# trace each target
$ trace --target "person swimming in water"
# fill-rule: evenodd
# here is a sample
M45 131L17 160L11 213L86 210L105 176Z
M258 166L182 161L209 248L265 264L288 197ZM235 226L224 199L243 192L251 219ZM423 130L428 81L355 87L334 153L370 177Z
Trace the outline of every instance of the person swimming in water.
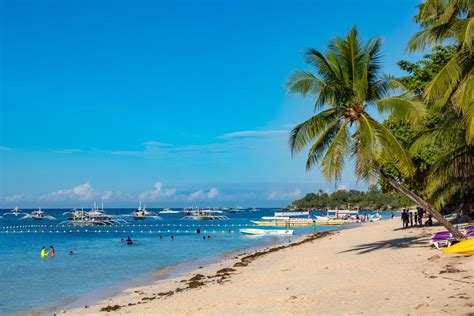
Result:
M54 245L50 245L50 252L49 250L50 257L54 257L55 255L55 250L53 246Z
M76 254L71 250L69 253L70 256L72 256Z
M43 246L40 254L42 258L44 258L48 256L48 253L45 246Z
M129 245L133 245L133 242L131 238L130 237L129 235L126 241L128 246Z

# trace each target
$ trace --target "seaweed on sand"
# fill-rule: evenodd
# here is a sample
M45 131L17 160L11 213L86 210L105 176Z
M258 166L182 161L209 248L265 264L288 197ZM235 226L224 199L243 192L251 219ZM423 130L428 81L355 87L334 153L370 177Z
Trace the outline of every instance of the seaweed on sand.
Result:
M114 305L112 306L108 305L108 306L101 308L100 311L101 311L109 312L118 310L122 307L119 305Z
M332 234L332 232L319 232L321 233L312 234L308 236L304 239L300 241L291 243L290 244L274 247L267 250L255 252L255 253L242 257L240 261L234 264L234 267L244 267L259 257L264 256L270 253L279 251L288 248L294 247L300 245L304 243L311 242L316 239L328 236Z

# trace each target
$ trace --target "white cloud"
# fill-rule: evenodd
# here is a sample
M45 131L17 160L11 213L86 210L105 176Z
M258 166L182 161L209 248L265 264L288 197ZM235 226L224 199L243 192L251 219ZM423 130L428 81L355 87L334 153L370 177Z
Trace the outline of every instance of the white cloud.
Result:
M219 192L217 188L213 187L211 187L209 191L205 192L204 190L200 190L190 193L186 198L186 200L191 201L197 200L212 199L218 196L219 194Z
M347 190L348 189L347 185L344 184L340 184L337 188L337 190Z
M119 192L121 191L119 191L106 190L102 192L100 199L105 202L116 201L136 201L137 197L129 193Z
M245 131L238 131L224 134L219 137L220 138L227 139L232 138L253 137L261 137L279 135L283 135L288 134L288 130L259 130L261 131L255 130L249 130Z
M93 198L95 194L94 189L90 183L88 182L77 186L70 189L61 189L51 193L40 196L39 201L89 201Z
M289 192L283 192L285 193L279 192L272 192L267 195L267 200L285 200L292 199L296 198L301 195L301 191L299 188L295 188L293 191Z
M163 186L161 182L156 182L154 186L153 190L147 191L142 193L138 196L141 201L155 201L162 198L171 198L175 196L176 194L176 189L172 188L168 189L163 189Z
M207 194L207 197L210 199L212 199L216 197L219 193L218 189L214 187L212 187Z
M174 147L174 145L172 144L162 142L154 141L148 141L143 143L143 145L147 148L155 148L170 147Z
M26 194L28 195L22 194L11 194L13 195L4 196L0 197L0 201L6 202L9 203L14 203L31 200L33 199L32 195Z
M61 150L57 150L53 151L54 153L65 154L72 154L81 152L81 150L77 149L63 149Z
M0 146L0 151L9 151L12 149L10 147L2 146Z
M188 195L187 200L190 201L196 200L198 199L202 199L205 195L203 190L198 190Z
M101 200L104 201L111 201L113 198L113 191L109 190L107 190L103 192L101 196Z

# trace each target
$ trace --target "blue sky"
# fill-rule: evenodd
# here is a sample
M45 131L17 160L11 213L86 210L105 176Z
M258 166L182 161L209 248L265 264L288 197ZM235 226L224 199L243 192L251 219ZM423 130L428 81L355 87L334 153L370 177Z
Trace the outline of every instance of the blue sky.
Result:
M286 95L284 83L293 70L305 67L302 51L310 47L322 49L332 37L346 33L355 24L364 38L380 35L384 41L384 71L396 75L400 73L395 64L398 60L416 58L403 53L407 40L418 28L412 21L417 1L236 1L103 1L6 0L2 2L1 51L0 206L7 207L18 205L26 207L90 206L95 200L111 207L136 205L140 199L156 207L207 205L281 206L306 193L320 189L332 191L335 183L326 183L317 169L307 174L304 164L304 155L291 159L287 145L288 129L312 114L311 100ZM366 184L358 183L348 168L344 173L340 187L364 189Z

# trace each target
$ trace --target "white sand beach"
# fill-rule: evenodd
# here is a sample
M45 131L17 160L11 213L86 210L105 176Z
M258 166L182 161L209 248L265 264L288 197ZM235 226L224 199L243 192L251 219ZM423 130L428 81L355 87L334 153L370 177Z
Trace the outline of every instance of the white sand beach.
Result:
M260 256L253 260L244 260L245 265L240 264L243 256L224 260L218 263L199 269L182 277L161 281L153 285L129 289L116 296L89 307L62 311L71 315L294 315L341 315L353 314L376 315L472 315L474 311L474 257L466 255L449 255L429 247L428 240L433 232L443 230L443 227L430 227L402 229L399 219L392 219L338 232L322 238Z

